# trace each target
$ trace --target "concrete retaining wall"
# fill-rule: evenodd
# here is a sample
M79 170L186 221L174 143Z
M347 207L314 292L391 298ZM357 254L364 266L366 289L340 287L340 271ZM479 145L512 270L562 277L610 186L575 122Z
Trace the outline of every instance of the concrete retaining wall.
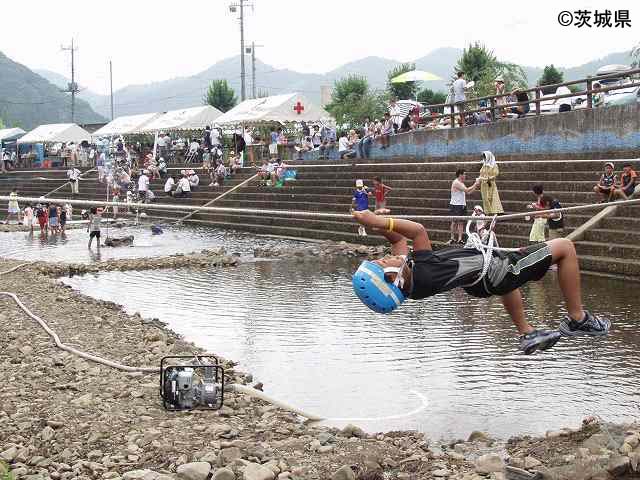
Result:
M384 159L395 157L409 157L432 160L458 158L468 156L478 157L480 151L491 150L501 160L527 160L570 159L636 158L640 149L640 105L628 105L576 110L569 112L502 121L492 124L440 130L424 130L392 136L390 148L383 150L376 145L372 149L370 157ZM311 152L309 159L317 157L317 152Z

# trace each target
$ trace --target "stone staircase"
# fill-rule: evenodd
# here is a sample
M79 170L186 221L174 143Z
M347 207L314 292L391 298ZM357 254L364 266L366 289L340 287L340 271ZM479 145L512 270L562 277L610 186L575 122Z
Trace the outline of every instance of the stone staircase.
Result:
M472 183L479 171L479 162L444 162L422 163L399 158L381 162L322 164L318 162L297 164L298 179L282 188L264 187L253 181L215 202L213 206L252 209L271 209L284 211L276 215L249 213L199 212L188 221L263 234L313 239L328 239L379 245L384 239L375 235L357 237L357 225L352 221L340 219L324 219L294 216L286 210L317 212L348 213L355 180L362 177L369 186L374 176L379 176L393 189L387 201L394 215L447 215L451 180L458 165L467 168L467 181ZM542 183L547 193L558 198L564 207L593 203L597 200L591 190L598 178L603 164L600 160L570 161L512 161L500 163L501 170L498 185L506 213L522 212L535 198L530 189L535 183ZM606 219L576 244L582 268L595 273L640 278L640 206L618 208L615 216ZM5 194L15 185L21 195L40 196L52 190L66 181L64 170L44 170L36 173L13 172L0 177L0 193ZM188 199L175 199L163 195L163 181L156 180L151 184L157 203L177 205L202 205L253 175L254 169L244 168L223 188L208 187L208 179L201 175L201 187ZM531 223L523 220L499 222L497 232L501 247L527 246ZM93 171L80 184L80 199L105 199L105 187L97 182L97 174ZM449 237L449 220L423 221L434 243L445 242ZM593 216L598 210L566 214L565 220L567 234ZM189 212L169 210L158 207L149 210L149 215L167 220L175 220ZM468 205L481 204L480 192L469 195ZM66 187L52 195L57 198L70 198L70 189ZM6 201L0 204L0 216L6 216ZM623 160L618 160L616 170L620 170Z

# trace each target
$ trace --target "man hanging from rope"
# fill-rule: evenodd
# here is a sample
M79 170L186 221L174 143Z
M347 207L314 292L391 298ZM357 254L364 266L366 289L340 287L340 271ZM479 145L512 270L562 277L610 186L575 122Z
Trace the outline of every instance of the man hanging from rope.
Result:
M363 262L353 276L352 282L355 293L366 306L379 313L390 313L408 298L419 300L460 286L470 295L481 298L498 295L520 334L519 348L527 355L539 350L548 350L563 336L605 336L610 328L610 321L583 310L580 285L580 275L577 256L572 241L563 238L529 246L516 251L506 252L496 250L490 251L489 259L481 247L444 249L434 252L425 226L408 220L378 216L367 210L352 213L361 225L375 229L385 236L391 243L391 254L379 260ZM557 331L534 329L525 319L523 301L519 287L527 282L541 279L552 264L558 265L558 278L568 313ZM413 251L409 250L407 239L413 241Z

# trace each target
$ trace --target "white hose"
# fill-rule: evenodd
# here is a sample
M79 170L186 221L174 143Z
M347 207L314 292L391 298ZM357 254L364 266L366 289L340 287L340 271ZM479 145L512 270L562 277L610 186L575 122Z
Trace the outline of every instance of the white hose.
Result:
M0 291L0 296L5 296L9 297L31 318L40 324L40 325L53 339L57 347L63 350L91 361L124 371L133 372L143 372L150 373L159 371L159 368L147 367L136 367L124 365L79 350L62 343L58 335L48 325L43 319L36 315L27 307L21 302L17 295L11 292ZM3 276L29 264L21 264L6 271L0 273Z
M312 421L317 421L324 420L324 418L313 414L310 414L285 403L281 401L268 396L261 391L239 384L230 384L230 389L234 391L248 395L252 397L257 398L281 408L306 418Z

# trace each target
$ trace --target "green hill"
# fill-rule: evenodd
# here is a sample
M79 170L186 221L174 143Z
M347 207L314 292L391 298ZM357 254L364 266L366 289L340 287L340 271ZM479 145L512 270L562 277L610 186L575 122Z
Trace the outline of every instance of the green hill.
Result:
M26 67L12 60L0 52L0 116L6 126L18 126L27 130L42 124L71 122L71 108L69 94L61 92L59 88ZM107 121L104 117L97 114L86 101L76 99L75 123L97 123Z

